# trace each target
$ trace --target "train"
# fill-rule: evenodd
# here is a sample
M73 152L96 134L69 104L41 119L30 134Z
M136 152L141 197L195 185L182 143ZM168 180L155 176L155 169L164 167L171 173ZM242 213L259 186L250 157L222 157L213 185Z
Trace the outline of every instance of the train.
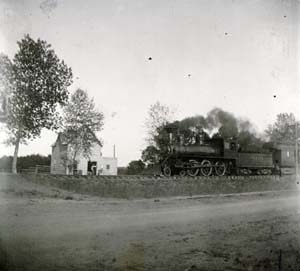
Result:
M177 135L177 139L174 139L174 133L169 133L170 139L170 144L168 153L165 158L161 161L160 165L162 174L167 177L175 175L195 177L199 175L204 176L245 175L252 175L293 174L295 170L295 163L296 159L295 146L292 144L269 144L269 148L264 148L259 151L242 150L237 143L237 139L226 140L220 136L210 138L203 130L195 135L194 140L191 140L187 143L182 140L182 135Z

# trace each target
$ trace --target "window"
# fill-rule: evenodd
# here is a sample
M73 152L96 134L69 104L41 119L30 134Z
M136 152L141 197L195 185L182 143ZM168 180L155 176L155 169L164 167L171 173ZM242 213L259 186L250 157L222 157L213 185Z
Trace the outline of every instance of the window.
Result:
M110 165L108 165L110 164L106 165L106 169L109 170L110 169Z
M287 153L287 157L291 156L290 155L288 150Z

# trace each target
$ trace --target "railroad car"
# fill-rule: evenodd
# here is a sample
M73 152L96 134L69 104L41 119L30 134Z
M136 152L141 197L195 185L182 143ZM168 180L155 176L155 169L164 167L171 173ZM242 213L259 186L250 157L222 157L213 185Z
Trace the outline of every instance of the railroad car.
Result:
M287 174L294 174L295 172L296 157L295 146L294 144L274 144L273 149L273 158L275 162L279 165L280 165L281 173L286 175ZM299 156L299 151L298 153L298 158Z

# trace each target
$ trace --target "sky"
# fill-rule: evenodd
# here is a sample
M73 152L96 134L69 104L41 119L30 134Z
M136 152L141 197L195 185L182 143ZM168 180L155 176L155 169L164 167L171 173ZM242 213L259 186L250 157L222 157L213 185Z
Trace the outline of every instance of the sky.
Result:
M249 119L261 134L268 124L274 123L277 113L292 112L300 119L298 69L299 58L297 50L299 46L299 1L293 0L118 0L0 0L0 51L12 58L17 50L17 43L26 33L35 39L40 38L50 43L57 54L73 70L74 82L70 89L71 94L78 87L87 91L90 97L94 98L97 108L105 113L105 122L103 131L98 134L104 141L103 156L112 156L115 143L119 166L126 166L130 160L140 159L141 150L146 146L145 141L146 133L144 125L150 105L157 101L176 108L177 119L198 115L205 115L216 106L230 112L238 117ZM44 155L51 154L51 146L56 138L56 133L44 130L40 138L20 146L19 155L39 153ZM0 155L12 155L14 149L1 144ZM5 139L5 135L0 132L0 143Z

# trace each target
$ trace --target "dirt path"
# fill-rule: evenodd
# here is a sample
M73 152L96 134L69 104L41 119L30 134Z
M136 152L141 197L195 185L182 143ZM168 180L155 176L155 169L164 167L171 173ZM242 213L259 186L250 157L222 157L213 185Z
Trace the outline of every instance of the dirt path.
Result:
M101 199L73 194L64 191L36 185L16 179L8 183L4 180L0 180L0 270L281 270L300 270L300 214L300 195L296 192L274 193L262 195L254 195L192 199L177 198L154 200L133 200L135 201Z

